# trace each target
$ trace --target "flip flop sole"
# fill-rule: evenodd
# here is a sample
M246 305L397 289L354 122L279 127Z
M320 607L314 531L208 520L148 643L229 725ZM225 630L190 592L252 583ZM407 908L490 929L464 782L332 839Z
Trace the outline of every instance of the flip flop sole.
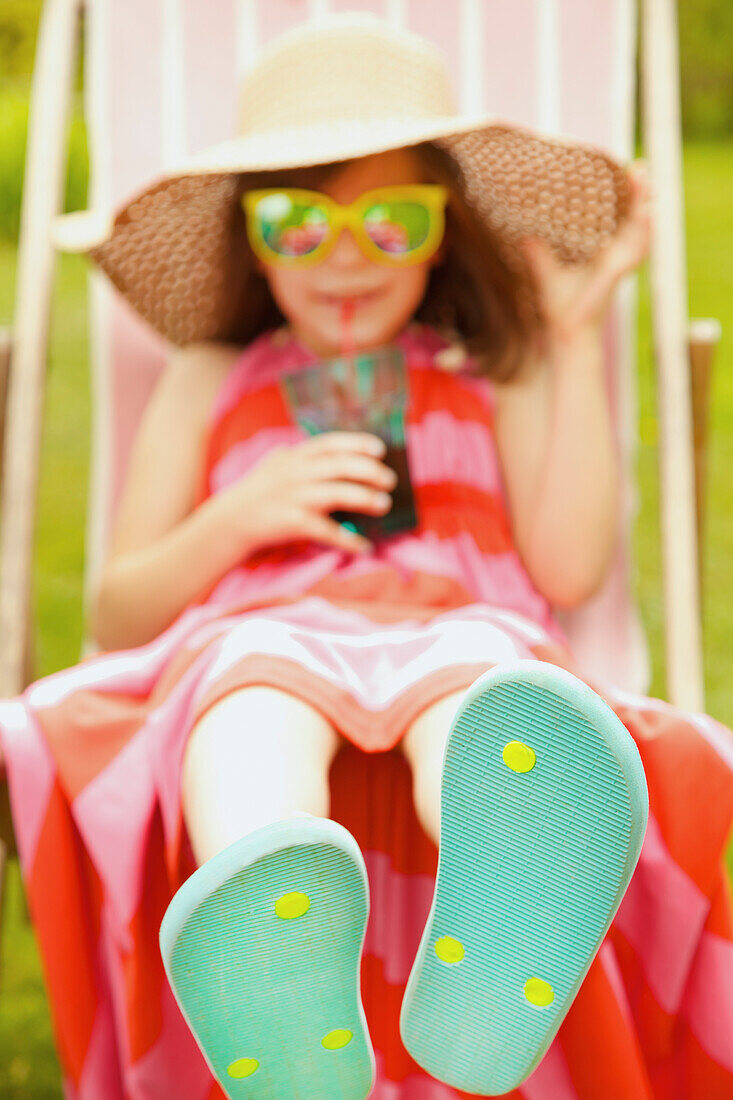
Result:
M304 816L276 823L243 838L200 867L177 892L166 913L160 929L161 950L171 987L208 1063L227 1096L260 1100L365 1100L374 1078L374 1060L359 992L359 967L368 911L368 882L361 853L351 835L335 822Z
M615 714L589 687L562 670L536 661L492 669L471 686L456 713L446 748L442 786L440 858L432 906L402 1005L401 1032L406 1047L421 1066L445 1084L479 1095L499 1095L519 1086L539 1063L572 1002L624 894L640 852L649 809L643 766L634 742Z

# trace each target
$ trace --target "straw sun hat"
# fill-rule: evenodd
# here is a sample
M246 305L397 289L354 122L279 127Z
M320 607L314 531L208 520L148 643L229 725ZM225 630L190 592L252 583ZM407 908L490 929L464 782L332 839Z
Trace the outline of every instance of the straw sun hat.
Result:
M89 211L56 219L55 242L63 250L88 253L142 317L174 344L232 338L232 229L243 216L239 203L244 173L326 164L432 140L454 157L464 177L467 198L510 250L527 234L542 237L566 261L585 261L607 242L627 213L630 191L626 171L601 150L567 139L554 139L492 117L459 115L454 111L446 66L439 52L418 36L396 31L373 16L344 15L301 26L273 42L242 84L238 137L200 152L126 202L113 216Z

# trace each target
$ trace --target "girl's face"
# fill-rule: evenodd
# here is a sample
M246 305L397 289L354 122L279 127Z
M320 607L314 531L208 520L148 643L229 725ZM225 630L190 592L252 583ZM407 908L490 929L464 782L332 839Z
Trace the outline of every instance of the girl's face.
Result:
M402 268L388 267L372 261L361 252L348 227L341 234L334 249L320 264L302 269L273 267L258 262L258 268L267 280L271 292L296 337L316 354L326 357L340 354L342 343L341 317L345 302L351 300L353 311L351 341L357 350L390 343L414 315L424 296L431 267L441 260L440 250L430 260ZM328 176L318 189L340 203L350 203L364 192L378 187L426 182L419 160L409 149L398 149L351 161Z

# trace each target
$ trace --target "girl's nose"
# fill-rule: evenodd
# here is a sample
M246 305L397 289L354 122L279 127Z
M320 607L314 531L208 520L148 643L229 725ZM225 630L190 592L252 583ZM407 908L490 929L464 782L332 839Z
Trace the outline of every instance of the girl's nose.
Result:
M344 227L341 231L335 246L329 258L331 264L343 268L349 268L356 267L369 262L360 249L349 227Z

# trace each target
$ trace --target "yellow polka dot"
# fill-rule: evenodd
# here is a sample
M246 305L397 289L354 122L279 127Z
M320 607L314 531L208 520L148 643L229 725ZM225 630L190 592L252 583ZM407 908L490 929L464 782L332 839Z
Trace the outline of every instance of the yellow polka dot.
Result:
M465 952L463 945L458 940L448 936L444 936L435 943L435 952L438 958L451 965L459 962L464 958Z
M531 1003L542 1008L549 1005L554 1001L554 991L549 983L539 978L531 978L525 983L524 992L526 999Z
M328 1050L335 1050L343 1048L352 1040L353 1036L352 1032L346 1029L337 1029L327 1034L321 1041L323 1047Z
M536 756L532 748L522 742L516 741L512 741L505 746L502 754L503 760L507 767L516 772L521 773L525 773L531 770L535 766L536 760Z
M258 1060L250 1058L240 1058L229 1065L227 1072L230 1077L237 1079L245 1078L250 1076L255 1073L259 1066Z
M299 892L294 892L282 896L275 903L275 911L278 917L285 919L294 919L299 917L306 913L310 907L310 900L308 896Z

